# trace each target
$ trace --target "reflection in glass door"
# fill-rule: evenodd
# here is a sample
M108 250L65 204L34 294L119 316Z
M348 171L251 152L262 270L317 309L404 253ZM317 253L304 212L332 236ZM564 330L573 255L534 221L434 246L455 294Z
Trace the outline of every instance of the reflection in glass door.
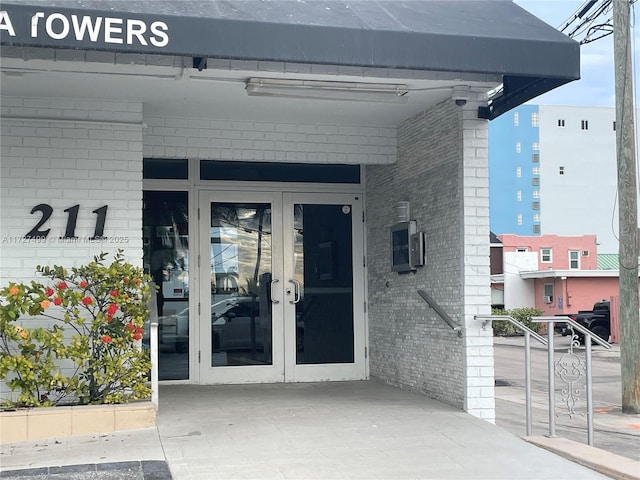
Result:
M200 233L200 318L199 365L201 383L229 383L366 379L364 339L364 288L362 207L360 198L352 195L296 194L273 192L202 192L200 203L201 214Z
M160 380L189 380L189 346L190 342L189 283L188 193L183 191L143 191L143 237L144 269L152 278L158 289L156 297L158 316L158 372ZM146 327L142 343L147 347L149 340L148 329Z
M272 311L269 291L271 286L272 240L271 203L211 203L210 242L211 276L211 366L272 365Z

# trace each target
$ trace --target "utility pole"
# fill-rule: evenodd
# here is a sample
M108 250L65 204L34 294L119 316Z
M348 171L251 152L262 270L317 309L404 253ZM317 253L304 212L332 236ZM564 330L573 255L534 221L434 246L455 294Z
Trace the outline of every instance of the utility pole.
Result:
M622 399L622 413L633 414L640 414L640 324L638 278L638 263L639 249L638 238L636 169L634 135L634 110L631 59L630 18L630 0L613 0L614 53L616 114L616 141L619 205L619 303Z

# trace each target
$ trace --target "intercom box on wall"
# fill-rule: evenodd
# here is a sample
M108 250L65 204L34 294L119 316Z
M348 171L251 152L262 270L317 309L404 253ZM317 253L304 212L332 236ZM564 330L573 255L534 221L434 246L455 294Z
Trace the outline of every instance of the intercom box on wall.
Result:
M425 248L424 243L424 232L417 232L417 226L415 221L395 223L390 229L391 237L391 263L392 271L399 272L406 272L415 271L417 267L424 266Z

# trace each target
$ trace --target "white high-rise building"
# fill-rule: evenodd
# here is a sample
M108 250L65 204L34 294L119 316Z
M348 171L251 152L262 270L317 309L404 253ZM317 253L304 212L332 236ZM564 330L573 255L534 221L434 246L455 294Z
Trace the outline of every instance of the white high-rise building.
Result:
M598 253L618 253L619 234L615 111L613 107L540 106L527 105L519 107L490 123L490 169L491 227L494 234L511 233L523 235L539 235L554 234L564 236L592 234L597 235ZM636 132L640 131L636 120Z

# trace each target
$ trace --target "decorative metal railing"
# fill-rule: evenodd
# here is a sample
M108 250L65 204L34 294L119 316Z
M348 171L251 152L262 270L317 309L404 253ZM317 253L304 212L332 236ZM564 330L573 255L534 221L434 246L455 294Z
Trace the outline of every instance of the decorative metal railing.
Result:
M497 315L481 316L477 315L475 318L483 321L482 328L484 329L490 324L492 320L502 320L507 321L524 333L525 345L525 398L526 420L526 435L531 437L532 431L532 402L531 379L531 336L544 345L549 344L546 340L536 332L517 320L510 316L504 315Z
M592 341L608 349L611 348L611 344L593 333L567 316L541 316L531 318L532 322L546 323L548 335L548 367L549 399L549 437L555 436L555 380L556 376L563 384L561 390L561 397L567 408L567 415L571 418L578 414L576 407L582 394L581 379L585 377L586 389L586 407L588 444L593 446L593 410L592 365ZM565 323L570 332L571 339L568 351L555 360L554 337L554 323ZM576 352L580 344L580 338L584 339L585 355L584 362Z
M532 435L531 353L530 336L535 338L546 346L548 359L548 387L549 437L556 436L555 430L556 424L556 392L555 381L557 377L562 384L560 391L561 397L567 409L567 415L571 418L577 415L585 415L578 412L576 408L583 394L582 379L585 379L587 430L587 440L589 445L593 445L593 418L592 365L592 341L608 349L611 348L611 344L593 333L567 316L546 316L532 317L530 321L547 324L547 340L525 325L509 316L503 315L489 315L485 316L477 315L475 319L484 321L481 327L485 328L494 320L506 320L523 332L525 339L525 394L526 416L526 436ZM554 328L556 323L564 323L570 332L571 339L568 351L555 360ZM583 361L577 353L580 343L584 343L585 357Z
M417 292L420 296L440 317L449 327L457 333L460 338L462 335L462 326L456 322L436 303L434 299L429 296L424 290L418 290Z

